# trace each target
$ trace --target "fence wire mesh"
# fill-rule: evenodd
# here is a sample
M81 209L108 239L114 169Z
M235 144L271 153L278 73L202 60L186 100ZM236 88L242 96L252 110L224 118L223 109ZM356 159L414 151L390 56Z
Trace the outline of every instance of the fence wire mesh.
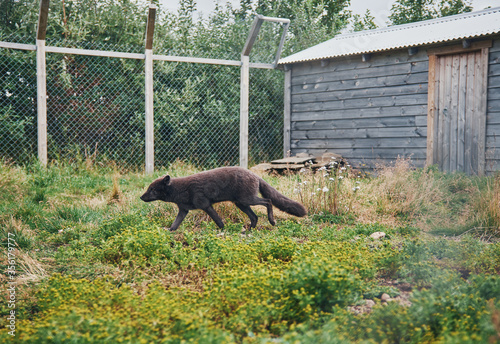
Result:
M0 157L8 161L14 161L21 162L29 160L36 156L37 152L37 110L36 99L37 95L36 70L36 63L35 52L10 49L0 49Z
M144 162L144 115L145 111L144 78L144 60L47 53L47 127L49 160L94 158L105 161L114 161L123 166L143 168ZM154 61L155 163L157 167L166 166L178 159L203 167L239 164L240 67ZM0 157L20 163L37 157L36 52L0 48ZM272 70L260 70L252 68L250 72L249 147L249 162L253 164L282 157L283 72ZM123 51L131 51L126 47L93 46L89 43L77 48ZM46 42L56 46L69 46L63 42Z
M165 165L176 159L185 160L195 164L208 165L214 165L237 164L239 154L239 68L235 67L180 63L159 62L154 64L155 124L155 148L156 164Z
M256 164L265 161L269 161L283 157L283 129L284 125L283 118L284 101L283 96L284 75L282 71L276 70L252 69L250 73L249 117L249 160L251 164Z
M73 55L47 54L47 127L48 155L49 159L70 159L76 157L98 156L103 159L116 161L126 165L139 165L144 163L144 60L139 60Z

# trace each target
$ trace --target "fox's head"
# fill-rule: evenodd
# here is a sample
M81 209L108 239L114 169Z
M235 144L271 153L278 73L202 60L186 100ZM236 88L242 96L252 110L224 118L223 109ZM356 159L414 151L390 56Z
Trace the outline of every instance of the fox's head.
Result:
M157 179L151 183L147 190L140 198L145 202L149 202L159 200L166 200L169 194L170 176L166 175Z

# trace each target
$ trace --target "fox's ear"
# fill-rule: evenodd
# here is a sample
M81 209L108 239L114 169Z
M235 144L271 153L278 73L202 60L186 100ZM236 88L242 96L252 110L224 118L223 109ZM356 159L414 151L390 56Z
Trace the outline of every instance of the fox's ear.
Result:
M170 182L170 177L171 176L167 175L163 177L162 182L164 185L168 185Z

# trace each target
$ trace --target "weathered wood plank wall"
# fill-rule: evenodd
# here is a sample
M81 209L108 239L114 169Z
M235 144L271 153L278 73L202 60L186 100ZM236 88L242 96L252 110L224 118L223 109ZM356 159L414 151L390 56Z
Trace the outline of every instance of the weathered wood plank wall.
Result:
M410 57L406 49L387 53L375 54L368 62L362 62L359 56L293 65L291 87L291 143L292 153L307 152L313 154L320 154L327 151L340 154L356 166L372 168L378 163L386 163L396 160L398 156L410 156L418 166L424 166L426 155L426 134L428 59L424 50Z

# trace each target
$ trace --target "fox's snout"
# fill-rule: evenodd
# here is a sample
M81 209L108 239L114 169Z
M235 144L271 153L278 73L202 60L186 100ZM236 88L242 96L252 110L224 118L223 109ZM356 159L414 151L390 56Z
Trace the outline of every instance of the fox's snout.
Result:
M145 202L149 202L153 200L148 194L147 192L143 194L140 198L141 200Z

